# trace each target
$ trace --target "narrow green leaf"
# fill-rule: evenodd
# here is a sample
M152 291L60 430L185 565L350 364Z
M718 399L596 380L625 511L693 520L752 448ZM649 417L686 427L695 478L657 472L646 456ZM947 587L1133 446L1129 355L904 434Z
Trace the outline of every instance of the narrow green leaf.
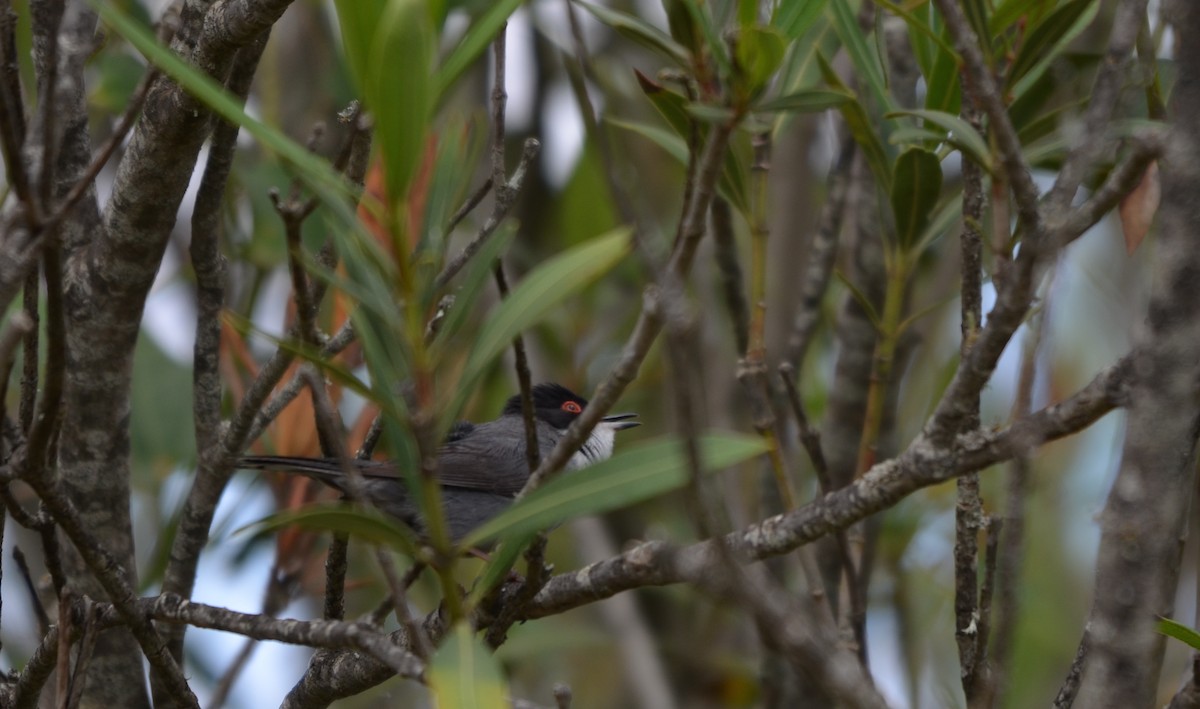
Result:
M690 0L662 0L662 4L668 19L668 26L671 37L692 52L701 46L701 32L694 22L686 5Z
M398 415L400 410L396 408L396 397L390 396L379 399L376 391L367 383L361 380L339 363L306 346L301 342L275 336L257 327L253 322L234 312L228 311L223 315L227 322L238 332L244 336L252 333L269 341L277 347L315 366L328 375L338 384L366 398L377 400L386 414Z
M770 24L782 32L790 39L798 39L813 26L825 8L828 0L789 0L777 4Z
M681 443L672 437L647 443L622 450L609 459L583 469L559 476L472 532L460 543L464 549L498 537L510 540L547 528L568 519L624 507L682 486L688 479L688 467ZM760 437L732 434L708 434L699 438L698 442L705 470L710 471L726 468L766 452L766 445Z
M1030 144L1051 134L1058 130L1059 126L1074 117L1082 114L1090 102L1090 97L1085 97L1048 110L1038 110L1031 119L1026 119L1024 114L1020 123L1016 120L1016 116L1010 108L1010 117L1014 118L1013 125L1018 128L1018 138L1022 145ZM1027 99L1031 96L1032 92L1026 94Z
M901 110L888 114L888 118L900 115L914 116L922 119L927 127L932 125L942 129L942 141L950 143L985 170L991 172L992 161L989 146L985 140L973 126L959 116L939 111L919 109L915 110Z
M936 205L941 191L942 175L940 163L936 155L920 148L911 148L900 154L895 167L891 198L896 223L898 243L906 252L917 240L928 222L930 213Z
M1100 3L1096 0L1072 0L1063 5L1030 31L1027 37L1018 49L1016 57L1008 73L1006 83L1012 96L1019 97L1038 81L1050 66L1083 31L1090 25L1097 15Z
M653 142L665 151L681 165L686 165L688 161L688 148L684 139L660 128L636 122L607 118L610 124L637 134ZM745 174L741 169L741 163L731 151L725 161L724 167L718 183L718 192L742 213L746 213L748 209Z
M388 0L382 15L374 19L375 25L363 29L370 34L369 64L357 79L367 106L374 115L375 134L383 159L388 198L393 204L404 195L422 157L426 132L434 103L435 91L432 74L434 44L432 27L428 9L422 0ZM357 15L363 14L356 0L338 0L339 16L344 10ZM362 41L356 37L346 37L345 41Z
M674 91L651 79L635 69L635 76L643 93L676 133L686 140L689 136L692 128L692 122L688 116L687 106L689 102L688 98L679 93Z
M851 281L842 270L834 268L834 276L847 287L851 295L862 308L867 315L873 326L877 331L881 330L881 319L874 305L864 291Z
M694 22L701 32L706 47L717 64L721 76L728 77L732 72L731 62L724 39L717 30L710 12L710 3L699 0L685 0L685 6L691 14Z
M1039 7L1053 8L1053 3L1048 3L1043 0L1001 0L989 20L989 26L990 34L994 36L1012 29L1023 17L1036 23L1038 16L1027 17L1036 12Z
M782 63L786 50L786 45L783 35L776 29L750 26L742 29L737 35L736 48L736 65L744 82L744 93L748 96L757 95L769 82Z
M685 140L680 136L658 127L639 122L621 120L614 118L606 118L607 122L614 126L633 132L653 142L682 164L686 164L688 157L688 149Z
M825 89L806 89L784 95L757 105L754 109L757 112L775 112L808 113L819 112L830 108L839 107L843 104L854 99L853 95L841 91Z
M469 622L464 621L457 624L451 629L431 660L428 672L429 685L435 701L435 706L441 709L508 709L511 705L509 698L509 691L497 660L476 636Z
M429 184L429 190L424 212L424 226L417 250L423 255L420 264L431 269L440 267L445 254L446 242L449 235L446 230L453 216L465 201L475 174L486 130L482 130L475 119L453 114L440 123L437 130L437 153ZM429 273L427 278L417 277L418 283L433 283L434 277Z
M540 320L564 299L591 284L628 254L631 246L631 231L627 228L620 228L558 255L534 269L493 312L477 337L458 386L455 404L448 413L454 417L473 389L474 384L496 357L508 348L514 337Z
M479 297L490 284L496 260L506 252L516 233L516 222L505 221L475 255L459 277L461 284L454 294L454 301L438 329L438 333L431 347L431 358L436 362L442 361L448 349L463 347L463 352L471 348L456 340L457 335L474 310Z
M716 124L728 123L734 119L735 113L732 109L721 106L716 106L699 103L689 103L686 107L687 113L698 120L705 123Z
M342 38L342 47L352 76L361 95L366 93L366 87L364 80L371 72L372 51L381 20L387 8L388 0L335 0L335 7Z
M1069 146L1067 138L1060 133L1051 134L1041 139L1035 141L1023 147L1022 153L1027 163L1032 167L1043 167L1055 165L1061 162Z
M634 16L582 0L573 0L591 13L602 23L634 41L663 55L683 68L690 64L690 54L688 50L659 29Z
M252 529L257 533L272 531L291 526L298 526L305 529L343 533L377 544L383 545L411 556L415 555L418 543L415 533L374 508L354 508L344 504L330 505L326 504L278 512L236 531Z
M1200 650L1200 633L1189 627L1171 619L1160 617L1156 625L1156 630L1161 634L1174 638L1183 642L1195 650Z
M935 30L942 41L933 56L932 64L926 76L926 85L925 108L931 110L937 110L952 114L958 113L961 107L960 61L956 52L943 49L950 40L949 33L938 13L934 13L931 19L931 29Z
M962 213L961 185L943 200L940 206L936 208L921 234L919 235L916 246L912 249L912 253L917 254L921 253L950 229L950 227L961 219Z
M758 20L758 4L757 0L737 0L737 5L736 9L737 15L736 19L737 25L741 28L746 28L755 24Z
M477 606L482 600L495 586L503 581L516 563L524 549L532 542L536 534L532 533L524 536L516 536L506 540L497 548L492 549L489 553L489 560L483 571L477 579L468 597L467 604L472 607Z
M891 110L892 101L885 82L883 67L877 50L873 44L869 42L859 26L856 15L848 1L836 0L829 5L834 28L854 66L859 77L864 78L869 89L871 97L877 104L876 108L886 111Z
M901 17L912 31L912 33L935 44L943 52L954 55L954 51L947 39L942 37L936 32L917 14L909 11L899 4L888 0L872 0L876 3L886 8L891 12Z
M808 89L822 81L818 57L822 54L831 55L838 50L838 40L827 17L819 15L807 35L799 41L792 41L778 81L780 95L785 95ZM794 120L795 114L780 111L773 120L772 133L778 135Z
M980 40L980 49L988 66L993 66L993 55L991 39L989 33L987 16L993 0L961 0L963 12L972 30Z
M887 153L873 122L862 105L858 100L850 100L840 105L840 109L852 136L861 149L878 182L883 189L890 191L892 179L890 162L887 157ZM836 90L854 95L843 83L824 57L818 55L818 59L825 81Z
M464 36L441 64L434 80L437 96L445 97L449 89L462 74L479 56L488 46L511 15L520 5L523 0L495 0L481 16L473 22Z

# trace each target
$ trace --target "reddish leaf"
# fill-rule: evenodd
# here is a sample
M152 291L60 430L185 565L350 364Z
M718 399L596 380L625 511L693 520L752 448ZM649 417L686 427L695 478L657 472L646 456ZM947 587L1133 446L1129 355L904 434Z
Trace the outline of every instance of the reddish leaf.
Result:
M1127 252L1131 255L1143 240L1148 232L1160 202L1161 190L1157 162L1152 162L1147 168L1138 186L1120 202L1119 211Z

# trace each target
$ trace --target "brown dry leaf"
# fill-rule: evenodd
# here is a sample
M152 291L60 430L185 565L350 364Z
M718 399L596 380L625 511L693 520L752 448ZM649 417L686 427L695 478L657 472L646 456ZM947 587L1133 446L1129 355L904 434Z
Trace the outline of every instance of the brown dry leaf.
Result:
M1138 186L1120 202L1119 211L1127 253L1132 254L1144 239L1152 224L1154 216L1160 203L1161 191L1157 162L1152 162L1146 169Z

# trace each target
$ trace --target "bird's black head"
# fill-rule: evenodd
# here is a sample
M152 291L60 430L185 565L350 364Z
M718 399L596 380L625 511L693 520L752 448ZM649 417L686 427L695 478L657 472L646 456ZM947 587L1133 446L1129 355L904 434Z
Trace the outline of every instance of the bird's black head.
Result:
M586 399L555 383L539 383L532 388L531 395L536 417L549 423L559 429L566 429L588 404ZM522 410L521 397L516 394L506 402L502 415L521 415Z
M559 429L566 429L581 414L588 404L588 400L555 383L542 383L534 386L531 391L531 397L536 417ZM606 416L602 419L602 427L612 432L638 426L639 422L631 421L638 415L630 413L623 413ZM501 415L521 415L521 397L517 395L509 398ZM608 440L611 445L611 434Z

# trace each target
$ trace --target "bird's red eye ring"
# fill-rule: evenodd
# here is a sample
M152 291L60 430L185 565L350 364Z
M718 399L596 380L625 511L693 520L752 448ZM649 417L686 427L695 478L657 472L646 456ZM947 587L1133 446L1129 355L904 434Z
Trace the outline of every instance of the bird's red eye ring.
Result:
M561 405L561 409L569 413L578 414L582 412L582 408L579 403L572 401L566 401Z

